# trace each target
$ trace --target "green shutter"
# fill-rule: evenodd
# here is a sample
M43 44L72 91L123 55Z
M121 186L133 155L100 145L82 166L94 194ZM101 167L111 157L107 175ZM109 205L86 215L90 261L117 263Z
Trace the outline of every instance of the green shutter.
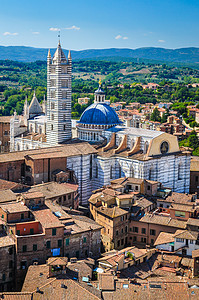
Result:
M69 244L69 238L67 238L66 241L65 245L66 244L67 247Z
M83 238L83 243L86 243L86 237Z
M33 251L37 251L37 244L33 244Z
M62 245L62 240L58 240L58 247L61 247Z

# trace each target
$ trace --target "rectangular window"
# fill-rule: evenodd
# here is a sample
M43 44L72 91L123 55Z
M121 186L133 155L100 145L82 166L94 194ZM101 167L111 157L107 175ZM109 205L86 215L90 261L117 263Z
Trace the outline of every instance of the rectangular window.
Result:
M141 241L141 242L146 243L146 238L143 238L142 236Z
M175 211L175 216L178 217L183 217L184 219L185 215L185 212Z
M22 213L21 216L21 220L25 219L24 218L24 213Z
M86 243L87 240L85 236L83 239L83 243Z
M17 235L20 236L20 230L17 230Z
M147 190L150 190L150 186L147 186Z
M124 239L121 239L121 245L125 244L124 243Z
M70 245L69 244L69 238L66 238L65 243L66 246Z
M22 252L26 252L27 250L27 245L23 245L22 248Z
M58 247L61 247L62 245L62 240L58 240Z
M190 244L193 244L195 242L192 240L190 240Z
M135 190L137 191L138 190L138 186L135 186Z
M53 228L52 231L52 236L56 236L56 228Z
M76 258L79 258L79 251L76 251Z
M138 232L138 227L133 227L133 232L139 233Z
M146 228L142 228L142 234L146 234Z
M151 239L151 244L154 244L154 239Z
M51 241L47 241L46 244L46 248L50 249L51 247Z
M30 234L33 235L34 233L34 228L30 228Z
M137 237L135 235L133 238L134 243L135 242L137 241Z
M116 236L118 236L118 230L116 230Z
M5 281L6 280L6 276L5 272L2 276L2 281Z
M150 235L156 236L154 235L156 235L156 231L154 229L150 229Z
M13 248L9 248L9 255L12 255L13 253Z
M33 251L37 251L37 244L33 244Z
M184 239L180 238L176 238L176 242L179 242L183 243L184 241Z

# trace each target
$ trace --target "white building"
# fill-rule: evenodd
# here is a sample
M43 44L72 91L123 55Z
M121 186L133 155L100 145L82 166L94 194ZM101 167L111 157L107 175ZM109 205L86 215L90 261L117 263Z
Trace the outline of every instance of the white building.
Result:
M185 230L176 230L175 234L163 232L160 233L156 240L154 244L155 245L157 249L162 250L173 252L177 254L187 255L188 256L192 256L192 251L195 250L199 249L199 243L198 232Z

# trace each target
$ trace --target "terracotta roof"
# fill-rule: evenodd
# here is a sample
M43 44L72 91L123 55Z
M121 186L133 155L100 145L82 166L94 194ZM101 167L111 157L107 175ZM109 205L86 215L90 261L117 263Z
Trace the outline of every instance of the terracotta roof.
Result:
M11 246L15 245L15 242L14 241L11 237L7 236L2 236L4 237L0 237L0 248L5 247Z
M24 292L0 292L0 298L6 300L30 300L34 299L32 297L32 293L26 292L22 293Z
M15 202L11 203L1 204L0 206L5 212L10 213L17 213L29 211L28 207L23 204L19 202Z
M157 224L165 226L174 227L184 229L186 228L186 221L181 220L173 219L170 217L160 215L152 214L146 214L146 215L140 218L139 221L140 222L150 223L153 224Z
M78 185L75 185L66 183L48 182L47 183L36 185L31 187L30 192L36 192L41 193L44 195L46 199L49 199L63 195L69 194L74 192L78 190Z
M20 185L19 183L14 182L1 179L0 180L0 190L12 189L10 190L18 188Z
M2 203L14 201L16 200L16 194L12 191L9 189L5 190L1 190L0 193L0 203Z
M110 217L113 218L120 216L122 216L128 214L128 211L122 209L118 207L108 208L102 206L98 208L97 207L97 212Z
M113 291L115 288L114 279L114 275L113 275L109 273L101 273L103 274L99 274L99 289L105 291L105 290L109 291Z
M180 193L172 192L172 194L168 196L165 200L162 199L162 201L168 202L179 203L183 203L192 202L191 201L193 197L193 195L189 194L187 194L189 195ZM161 201L161 199L159 200ZM191 204L193 203L189 203Z
M29 156L34 158L36 159L43 158L43 156L49 158L53 155L54 152L55 156L58 151L62 153L63 154L59 154L64 157L68 157L80 155L92 154L97 153L97 150L92 147L89 143L83 142L73 142L66 144L60 144L59 146L53 147L42 148L38 149L22 151L6 153L7 154L0 154L0 162L23 160L25 156Z
M13 116L0 116L0 123L10 123L11 118L13 118Z
M198 257L199 257L199 249L195 250L192 251L192 256L193 258Z
M36 192L35 190L35 192L30 190L31 191L22 194L25 199L29 199L40 198L44 197L44 194L40 192Z
M175 234L174 235L175 238L179 238L193 240L197 240L198 236L198 232L185 230L181 231L182 230L177 230Z
M68 262L68 258L66 257L61 258L59 257L53 258L55 257L50 257L48 260L47 265L52 265L50 266L57 265L66 265Z
M191 218L189 218L187 222L187 225L198 226L199 228L199 219Z
M160 233L155 241L154 246L160 245L168 243L174 242L174 234L165 232L160 232Z
M176 210L188 212L193 212L197 209L192 207L194 206L192 202L192 205L176 204L174 203L173 202L169 208L171 210Z
M37 265L33 266L30 266L26 275L26 277L22 288L22 292L33 292L33 299L43 300L46 299L50 300L59 299L69 299L73 300L82 299L90 300L101 299L101 295L100 291L95 288L84 283L77 282L69 278L65 274L55 277L48 277L49 271L49 266L45 265ZM38 287L41 293L37 292Z
M32 211L32 212L37 220L41 223L44 228L51 228L60 227L64 227L64 226L59 220L53 213L50 209L46 208L43 209L35 211Z

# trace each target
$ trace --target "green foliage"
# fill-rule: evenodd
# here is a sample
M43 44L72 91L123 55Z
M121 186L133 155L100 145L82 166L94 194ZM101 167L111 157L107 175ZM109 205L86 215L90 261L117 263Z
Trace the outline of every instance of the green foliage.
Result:
M152 121L156 121L160 122L161 120L160 113L157 108L157 106L153 111L153 113L151 115L151 119Z
M199 141L196 131L193 130L190 134L190 136L186 139L182 141L179 142L179 145L182 146L189 147L193 149L194 151L193 150L193 155L197 155L199 154ZM196 154L197 152L198 154Z

